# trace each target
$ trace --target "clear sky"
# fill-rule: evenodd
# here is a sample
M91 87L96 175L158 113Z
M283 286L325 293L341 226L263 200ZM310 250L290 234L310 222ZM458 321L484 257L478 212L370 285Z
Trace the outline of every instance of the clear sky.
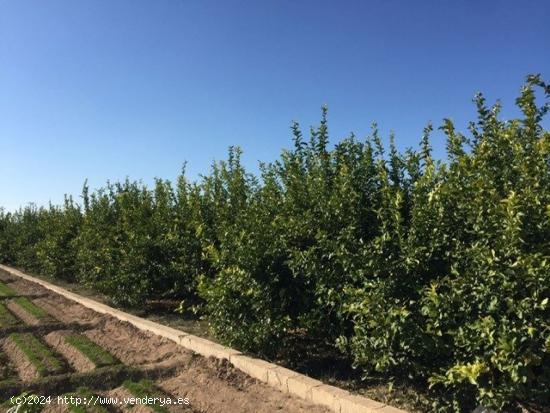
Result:
M539 72L550 82L550 1L455 0L391 1L203 0L0 0L0 204L10 210L31 201L41 204L60 201L64 193L78 194L86 177L93 188L127 176L149 183L155 177L174 179L185 160L188 164L188 174L192 179L207 171L213 159L224 159L229 144L243 147L245 164L254 171L258 160L270 161L291 144L289 125L295 118L307 129L318 121L321 105L328 104L332 142L353 132L362 138L376 120L385 136L393 129L399 148L416 145L428 120L438 125L443 117L451 117L462 130L475 114L471 100L476 91L484 91L490 101L501 98L505 116L516 115L513 104L526 74ZM433 143L441 157L444 144L440 139Z

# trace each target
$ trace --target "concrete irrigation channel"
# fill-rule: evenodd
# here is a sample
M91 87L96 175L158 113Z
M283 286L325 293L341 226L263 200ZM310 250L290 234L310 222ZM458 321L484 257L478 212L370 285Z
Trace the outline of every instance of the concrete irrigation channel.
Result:
M0 412L11 409L6 403L12 396L27 394L38 396L30 400L42 405L42 412L187 412L260 413L277 412L398 413L403 411L322 383L295 372L264 361L246 356L237 351L169 327L123 312L0 264Z

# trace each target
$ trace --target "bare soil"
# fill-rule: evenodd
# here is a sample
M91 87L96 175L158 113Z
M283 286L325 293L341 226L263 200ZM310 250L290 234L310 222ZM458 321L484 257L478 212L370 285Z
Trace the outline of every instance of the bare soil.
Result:
M0 411L7 409L1 403L17 393L29 390L52 398L55 402L58 395L77 393L84 382L88 390L102 397L134 397L122 383L128 379L136 380L145 379L152 380L155 391L171 399L188 398L191 404L180 406L165 406L168 412L235 413L270 413L274 412L303 413L325 413L326 409L280 392L257 381L232 367L228 362L200 357L164 338L138 330L130 324L106 315L99 314L26 280L22 280L2 273L0 278L20 295L38 297L33 299L34 304L43 309L60 323L59 331L57 325L44 328L45 321L32 316L8 298L2 300L25 328L43 341L70 369L60 375L38 378L37 370L29 359L9 336L10 331L0 327L0 353L3 353L17 376L14 384L12 379L9 383L0 376ZM76 329L121 361L123 365L110 368L97 369L91 361L76 349L65 342L65 335L75 333ZM151 413L152 409L146 406L127 406L121 405L103 406L110 412ZM54 403L46 408L44 412L67 412L69 408Z
M18 317L23 323L31 325L37 325L41 324L41 320L29 313L14 301L9 301L6 305L9 311Z
M211 359L196 358L186 370L180 374L160 382L159 387L167 393L183 398L188 397L192 402L194 407L201 411L216 413L233 412L251 413L260 412L299 412L324 411L317 407L313 408L311 404L268 388L259 382L232 368L229 363ZM205 387L215 389L212 393L202 391Z
M170 360L175 360L186 361L191 357L191 353L187 352L182 348L171 341L161 337L135 329L131 324L109 317L109 320L103 320L97 324L96 328L88 330L84 334L93 341L98 344L124 363L128 365L137 365L160 362Z
M31 381L34 379L38 378L38 371L26 356L17 346L12 339L8 337L9 338L4 339L2 344L2 348L4 352L9 359L21 380L26 381Z
M56 319L64 323L82 323L98 323L101 319L101 315L85 307L57 295L50 294L46 297L43 297L33 300L35 304L43 309L50 314Z
M66 343L65 338L71 332L65 331L55 331L48 334L44 337L45 342L62 355L75 370L80 372L93 370L97 366L83 354L73 347Z

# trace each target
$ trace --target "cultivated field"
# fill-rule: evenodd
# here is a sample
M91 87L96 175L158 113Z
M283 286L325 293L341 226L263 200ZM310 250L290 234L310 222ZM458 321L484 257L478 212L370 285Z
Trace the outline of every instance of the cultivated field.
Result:
M324 409L276 391L233 369L228 363L195 355L167 340L138 330L129 324L109 316L101 315L30 282L0 272L0 400L4 403L12 396L26 392L51 398L43 398L43 412L231 412L324 412ZM126 403L131 397L147 397L183 403L178 405L132 406ZM58 396L67 396L66 402L71 395L96 406L78 406L58 403ZM1 411L7 411L11 406L2 403Z

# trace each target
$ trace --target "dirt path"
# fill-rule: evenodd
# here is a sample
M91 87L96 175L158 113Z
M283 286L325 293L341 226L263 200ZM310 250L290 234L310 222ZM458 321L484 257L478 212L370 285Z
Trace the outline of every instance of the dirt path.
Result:
M71 411L67 405L61 405L58 396L72 396L91 405L84 411L101 413L130 411L136 412L269 413L275 412L302 413L326 413L326 409L280 392L257 381L232 367L228 362L200 357L166 339L139 330L127 323L106 315L99 314L35 284L3 273L0 280L14 291L14 296L26 296L37 307L46 313L48 317L36 318L28 308L17 304L13 297L0 297L0 301L18 321L15 325L0 327L0 412L8 409L2 402L26 390L49 398L43 412ZM154 408L142 405L146 397L158 403ZM128 401L134 401L133 408Z

